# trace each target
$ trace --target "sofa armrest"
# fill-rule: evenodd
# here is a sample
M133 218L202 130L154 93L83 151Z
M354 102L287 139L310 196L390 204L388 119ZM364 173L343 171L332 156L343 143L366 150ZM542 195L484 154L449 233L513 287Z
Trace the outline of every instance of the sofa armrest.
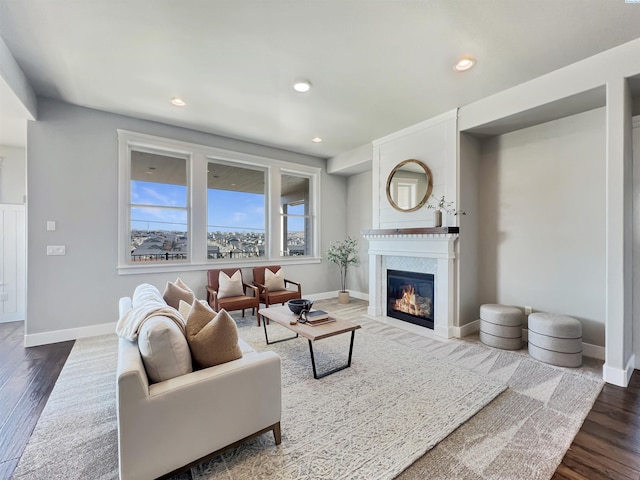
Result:
M128 478L154 478L183 466L279 422L281 415L281 358L273 352L249 353L237 360L170 379L150 386L147 397L123 402L123 396L119 395L118 411L120 464L121 472L126 471Z

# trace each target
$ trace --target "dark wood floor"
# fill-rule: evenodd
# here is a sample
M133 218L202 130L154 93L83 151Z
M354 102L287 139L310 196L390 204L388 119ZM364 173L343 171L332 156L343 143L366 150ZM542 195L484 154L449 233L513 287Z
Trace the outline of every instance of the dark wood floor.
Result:
M23 322L0 323L0 479L10 479L28 441L74 342L64 342L44 346L23 348ZM640 372L636 370L633 376L627 389L606 384L554 476L553 480L640 480Z
M635 370L627 389L606 384L554 476L553 480L597 480L601 479L614 480L640 479L640 372Z
M23 322L11 322L9 323L0 323L0 479L10 479L13 473L73 345L73 341L28 348L23 348L24 336Z

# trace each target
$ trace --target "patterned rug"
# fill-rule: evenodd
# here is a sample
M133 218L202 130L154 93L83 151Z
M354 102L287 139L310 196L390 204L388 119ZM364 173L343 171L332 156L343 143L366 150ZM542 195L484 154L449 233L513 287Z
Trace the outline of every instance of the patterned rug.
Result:
M273 349L283 358L283 443L276 448L269 433L192 470L193 479L228 479L273 478L277 479L392 478L410 479L427 478L550 478L602 387L602 381L588 372L551 367L534 361L520 353L493 350L473 342L457 341L444 342L412 334L365 317L366 303L357 301L342 307L334 301L322 301L315 305L362 324L356 335L352 367L320 380L313 380L307 342L302 338L265 347L263 330L256 325L255 317L237 318L241 336L258 350ZM117 340L112 336L77 341L15 473L15 479L56 478L117 478L117 456L114 391ZM349 338L348 334L317 342L315 350L319 371L345 362ZM270 338L290 334L285 328L270 324ZM488 406L481 408L502 391L506 383L510 387Z

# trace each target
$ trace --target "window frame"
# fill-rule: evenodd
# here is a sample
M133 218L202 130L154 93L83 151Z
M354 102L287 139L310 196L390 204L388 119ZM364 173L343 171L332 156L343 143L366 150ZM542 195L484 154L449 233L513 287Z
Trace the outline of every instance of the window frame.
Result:
M117 272L122 275L144 273L194 271L235 266L248 268L256 265L320 263L320 186L322 168L289 162L273 158L250 154L118 129L118 164L119 168L118 193L118 251ZM189 260L166 261L151 264L131 261L131 206L130 191L132 150L175 156L187 159L188 227ZM207 166L210 161L221 161L234 166L265 169L265 240L267 247L264 257L227 260L207 259L208 210L207 193ZM280 225L281 217L280 208L281 177L284 173L309 177L310 221L312 246L310 255L296 256L282 256L280 251L283 244Z

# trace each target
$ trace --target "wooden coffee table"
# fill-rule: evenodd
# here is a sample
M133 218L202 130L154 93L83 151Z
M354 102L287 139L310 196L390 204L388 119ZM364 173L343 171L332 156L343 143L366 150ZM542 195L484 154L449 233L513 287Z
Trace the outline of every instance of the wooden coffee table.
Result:
M318 379L350 367L351 363L355 332L361 326L339 318L331 316L337 321L314 326L312 326L302 323L291 324L291 322L297 320L298 316L292 313L288 306L273 306L259 310L259 315L263 316L263 323L265 335L265 340L268 345L297 338L301 336L308 340L313 371L314 378ZM312 342L340 334L351 332L351 337L347 364L320 374L317 373ZM297 334L293 337L289 337L273 341L269 341L267 330L267 319L285 327Z

